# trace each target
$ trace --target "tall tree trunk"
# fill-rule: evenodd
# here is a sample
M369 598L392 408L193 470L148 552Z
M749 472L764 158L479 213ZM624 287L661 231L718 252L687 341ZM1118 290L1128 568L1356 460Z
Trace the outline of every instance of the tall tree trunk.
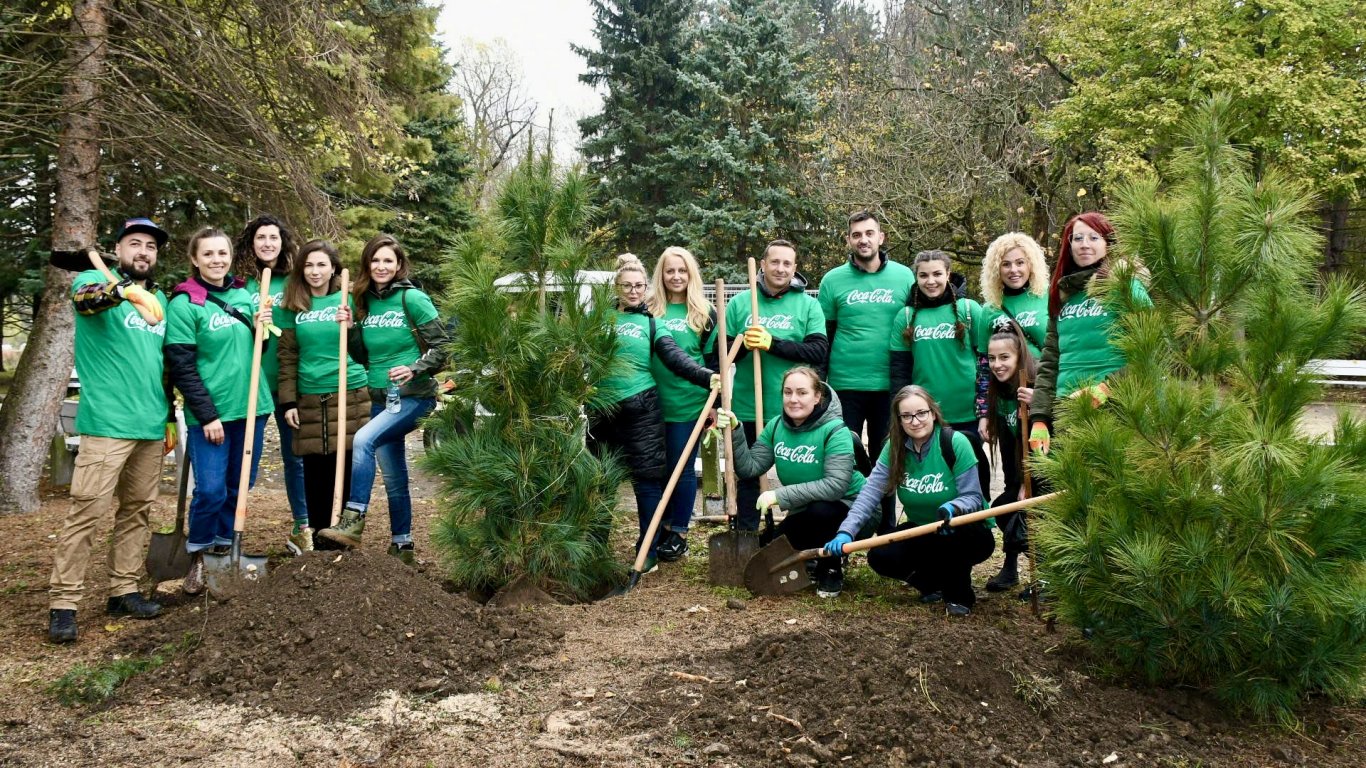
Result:
M1348 229L1350 205L1347 195L1342 195L1323 207L1322 213L1326 234L1324 258L1322 262L1321 269L1324 274L1332 274L1343 266L1348 244Z
M73 275L50 266L45 268L44 294L8 396L0 410L0 513L29 512L38 509L38 488L48 445L57 428L60 404L73 361L73 314L70 295ZM112 0L77 0L72 7L71 41L67 61L70 68L64 82L62 100L63 125L58 139L53 240L53 248L70 249L95 243L99 210L100 118L100 84L107 70L107 11Z

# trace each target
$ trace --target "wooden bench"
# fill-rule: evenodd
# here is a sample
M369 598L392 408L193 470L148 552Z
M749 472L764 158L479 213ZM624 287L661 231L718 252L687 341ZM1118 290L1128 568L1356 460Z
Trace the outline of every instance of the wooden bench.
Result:
M1309 362L1304 369L1306 373L1322 377L1314 379L1316 383L1338 386L1366 387L1366 360L1324 359L1317 359Z

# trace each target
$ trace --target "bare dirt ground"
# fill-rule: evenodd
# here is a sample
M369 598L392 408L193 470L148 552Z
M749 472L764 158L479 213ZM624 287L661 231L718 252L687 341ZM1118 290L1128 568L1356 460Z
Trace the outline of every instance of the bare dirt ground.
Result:
M67 507L64 492L50 494L37 514L0 520L0 766L166 765L661 766L851 765L1200 766L1298 765L1361 766L1365 752L1366 708L1312 702L1296 732L1230 720L1197 692L1139 687L1108 680L1074 630L1048 631L1015 596L983 593L971 619L954 621L915 601L913 592L878 579L857 560L843 596L830 602L811 595L760 599L708 585L703 556L664 567L624 597L580 605L491 610L446 591L435 562L405 572L385 556L387 515L380 489L362 556L324 553L293 561L281 557L289 516L269 445L259 489L252 497L247 549L280 555L273 578L253 599L220 604L165 595L171 605L156 621L111 620L103 615L104 547L98 546L88 574L80 643L60 648L43 643L52 544ZM60 705L49 686L77 664L99 665L167 643L181 643L166 665L138 675L105 706ZM422 479L415 495L415 534L424 560L432 556L425 542L437 509L432 482ZM174 488L166 483L156 526L174 519ZM1333 419L1325 406L1306 419L1305 428L1320 433ZM622 518L619 547L626 561L633 514ZM692 533L693 552L704 552L708 528ZM994 561L978 568L979 584L997 570Z

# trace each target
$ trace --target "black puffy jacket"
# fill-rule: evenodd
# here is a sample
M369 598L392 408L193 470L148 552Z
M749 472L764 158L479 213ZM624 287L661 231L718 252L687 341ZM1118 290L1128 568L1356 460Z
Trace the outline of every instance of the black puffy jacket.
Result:
M665 441L663 415L657 388L652 387L644 391L621 400L611 408L603 411L590 410L588 444L596 456L613 450L630 471L634 480L663 480L666 470Z

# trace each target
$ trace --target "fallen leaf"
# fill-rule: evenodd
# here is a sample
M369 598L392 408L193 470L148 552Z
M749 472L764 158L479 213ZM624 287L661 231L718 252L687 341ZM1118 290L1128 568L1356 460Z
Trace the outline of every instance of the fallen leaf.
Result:
M794 625L797 623L797 619L793 618L794 619L789 619L784 622L785 624L790 625Z
M123 624L109 623L104 626L105 631L112 633L120 630L123 628Z

